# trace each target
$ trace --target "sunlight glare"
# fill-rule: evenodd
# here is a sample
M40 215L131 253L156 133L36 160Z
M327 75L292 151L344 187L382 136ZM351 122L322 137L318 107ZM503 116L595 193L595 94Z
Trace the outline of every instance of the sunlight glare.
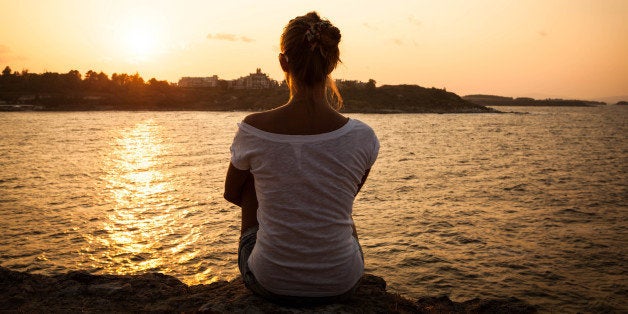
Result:
M169 196L163 192L170 190L162 172L161 156L165 153L166 148L163 142L160 129L152 120L147 120L127 129L120 131L120 136L112 142L113 151L111 158L107 158L107 175L103 178L107 183L107 189L113 199L114 209L107 215L108 221L103 223L104 236L89 242L99 242L107 247L111 253L108 257L111 261L111 271L122 274L161 268L165 262L159 252L160 241L171 232L169 225L174 223L175 219L169 208L161 205L168 202Z
M125 42L124 44L133 61L145 61L157 54L158 44L158 37L156 32L146 26L138 25L134 25L128 29L125 35Z

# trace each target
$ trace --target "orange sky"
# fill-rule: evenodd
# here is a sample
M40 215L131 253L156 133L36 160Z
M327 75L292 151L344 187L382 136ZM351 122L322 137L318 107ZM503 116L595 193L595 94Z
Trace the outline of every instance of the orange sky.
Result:
M83 73L91 69L108 73L140 73L145 79L154 78L176 81L182 76L209 76L215 74L224 79L233 79L255 71L259 67L275 79L281 80L283 76L277 63L278 42L283 26L293 17L315 9L340 28L342 33L341 56L343 63L334 74L335 78L366 80L373 78L380 84L416 84L427 87L445 88L460 95L483 93L510 96L553 97L591 99L628 95L628 0L510 0L372 1L221 1L162 1L0 0L0 67L9 66L14 70L66 72L74 68Z

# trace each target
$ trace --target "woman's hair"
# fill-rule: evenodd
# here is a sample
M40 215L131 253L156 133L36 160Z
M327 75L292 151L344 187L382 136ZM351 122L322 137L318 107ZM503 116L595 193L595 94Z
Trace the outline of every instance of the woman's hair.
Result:
M330 75L340 61L338 44L341 38L340 30L327 20L322 20L317 12L311 12L303 16L299 16L291 20L286 26L281 37L280 48L286 58L288 69L287 82L291 90L305 89L321 84L326 84L328 102L337 110L342 107L342 99L335 84Z

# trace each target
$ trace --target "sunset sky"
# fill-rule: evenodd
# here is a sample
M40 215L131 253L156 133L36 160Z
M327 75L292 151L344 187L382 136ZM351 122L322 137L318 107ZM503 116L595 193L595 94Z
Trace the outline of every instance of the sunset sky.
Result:
M628 95L628 0L527 0L351 1L248 1L244 0L214 1L160 1L0 0L0 67L9 66L14 70L65 72L75 69L83 73L91 69L108 73L138 73L146 79L153 77L176 82L182 76L218 76L223 79L233 79L261 69L275 79L282 80L283 76L277 62L279 37L285 24L293 17L315 10L339 27L342 33L341 50L342 65L333 73L335 78L363 80L375 79L378 84L416 84L426 87L445 88L460 95L479 93L509 96L553 97L591 99Z

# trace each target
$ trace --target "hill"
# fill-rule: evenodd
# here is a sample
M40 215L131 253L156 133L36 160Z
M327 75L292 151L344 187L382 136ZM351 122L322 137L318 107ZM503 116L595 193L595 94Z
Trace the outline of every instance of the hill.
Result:
M426 88L415 85L386 85L374 88L350 89L341 89L341 93L345 101L345 112L397 113L469 113L496 112L496 110L480 105L472 103L451 92L442 89L430 88Z
M467 113L496 112L496 110L479 105L474 104L463 99L456 94L439 89L431 88L425 88L415 85L387 85L379 87L354 87L340 86L339 89L344 101L342 112L360 113ZM190 90L185 93L185 107L201 110L265 110L274 108L286 102L290 96L286 87L275 89L251 90L223 90L201 89Z

